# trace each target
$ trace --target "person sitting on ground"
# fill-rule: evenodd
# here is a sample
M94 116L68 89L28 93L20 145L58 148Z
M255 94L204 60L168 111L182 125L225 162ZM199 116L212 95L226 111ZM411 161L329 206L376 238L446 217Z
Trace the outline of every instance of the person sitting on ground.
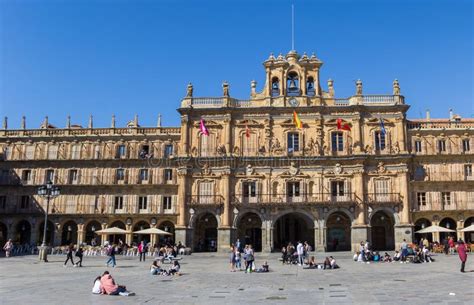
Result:
M353 258L354 261L357 261L360 253L359 251L358 251L354 253Z
M172 265L169 269L168 271L165 271L165 275L180 275L179 270L180 272L180 266L179 262L175 260Z
M92 293L95 294L99 294L103 293L103 290L101 284L101 276L99 276L94 280L94 284L92 289Z
M258 271L257 269L256 272L260 273L264 273L269 272L269 266L266 260L260 269L259 267Z
M339 267L336 262L336 261L333 256L331 256L329 257L330 265L331 269L338 269Z
M323 264L323 268L324 270L332 268L331 267L331 263L329 257L326 257L324 262Z
M373 256L373 261L375 262L379 262L380 260L380 256L379 252L375 252Z
M105 271L102 276L100 280L100 281L102 288L103 293L109 295L116 295L127 296L134 295L134 294L127 291L125 286L119 285L117 285L112 277L108 271Z
M383 262L392 262L392 259L390 255L386 252L385 253L383 258Z
M160 273L161 272L161 268L159 262L160 261L155 260L150 267L150 272L152 275L156 275Z
M430 263L434 261L432 257L431 256L429 249L427 246L423 246L423 249L422 250L424 262L428 262Z
M394 258L393 256L393 261L400 261L401 257L401 253L399 251L395 251Z
M311 257L308 263L310 269L311 268L316 268L317 266L315 259L315 256L311 256Z

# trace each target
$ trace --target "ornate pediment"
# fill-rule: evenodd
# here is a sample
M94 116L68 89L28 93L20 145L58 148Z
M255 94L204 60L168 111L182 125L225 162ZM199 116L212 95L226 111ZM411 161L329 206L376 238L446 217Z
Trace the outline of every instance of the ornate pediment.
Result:
M250 127L259 127L263 126L263 124L255 120L249 119L243 119L245 120L240 120L235 123L236 126L241 127L247 126Z
M204 120L204 121L206 128L223 128L223 125L215 121L211 120ZM200 123L201 122L197 121L194 124L195 129L200 127Z

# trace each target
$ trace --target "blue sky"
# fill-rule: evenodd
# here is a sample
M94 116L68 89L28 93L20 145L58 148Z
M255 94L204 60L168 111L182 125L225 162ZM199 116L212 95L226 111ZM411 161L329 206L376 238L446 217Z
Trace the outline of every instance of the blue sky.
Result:
M258 81L257 89L261 91L265 75L262 63L270 53L287 53L291 48L291 4L295 3L295 46L298 52L314 52L324 63L321 74L324 89L328 78L334 79L337 98L354 94L354 80L363 79L365 94L390 94L392 79L399 78L402 93L411 106L409 118L423 117L427 108L431 109L432 117L447 117L449 108L465 117L474 117L473 94L473 10L471 1L430 1L426 0L372 1L186 1L42 1L0 0L0 116L9 116L9 128L18 128L22 114L27 116L27 127L36 128L47 114L52 124L64 127L68 113L74 122L86 126L89 114L94 114L94 126L109 126L112 113L117 116L117 125L124 125L138 113L141 125L154 126L159 112L163 114L163 125L168 126L179 125L179 117L176 110L189 82L194 83L194 96L220 96L222 80L229 81L231 97L248 98L252 78Z

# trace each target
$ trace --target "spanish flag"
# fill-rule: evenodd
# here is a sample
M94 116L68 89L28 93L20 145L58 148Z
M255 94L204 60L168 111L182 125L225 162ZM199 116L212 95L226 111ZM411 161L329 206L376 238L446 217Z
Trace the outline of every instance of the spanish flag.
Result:
M299 117L296 112L295 110L293 113L293 117L295 125L296 128L300 128L300 130L303 126L301 121Z

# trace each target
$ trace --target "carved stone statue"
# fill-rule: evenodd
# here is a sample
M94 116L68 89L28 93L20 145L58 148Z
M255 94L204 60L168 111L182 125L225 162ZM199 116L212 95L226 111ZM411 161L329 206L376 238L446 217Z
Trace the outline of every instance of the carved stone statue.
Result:
M362 82L359 78L356 82L356 95L362 95L363 93L363 87Z
M334 83L332 79L329 79L328 82L328 92L330 97L334 97L335 95L335 93L333 85Z
M233 154L238 155L240 155L240 148L238 146L234 146L233 153Z
M193 87L192 83L189 83L187 86L187 92L186 97L192 97L193 95Z
M218 145L217 150L217 154L222 156L226 154L226 149L224 145L223 144L219 144L221 145Z
M393 82L393 95L400 95L400 88L399 83L397 79L396 78Z
M397 142L396 141L394 145L393 146L393 150L395 154L396 152L396 154L400 152L400 150L399 143Z
M225 97L229 97L229 83L228 85L227 81L224 81L223 85L222 83L223 95Z
M310 138L310 139L306 146L304 150L305 154L309 156L314 156L316 151L316 143L313 138Z
M278 139L276 137L273 142L272 140L272 145L271 149L272 153L277 154L281 154L283 151L281 147L281 145Z

